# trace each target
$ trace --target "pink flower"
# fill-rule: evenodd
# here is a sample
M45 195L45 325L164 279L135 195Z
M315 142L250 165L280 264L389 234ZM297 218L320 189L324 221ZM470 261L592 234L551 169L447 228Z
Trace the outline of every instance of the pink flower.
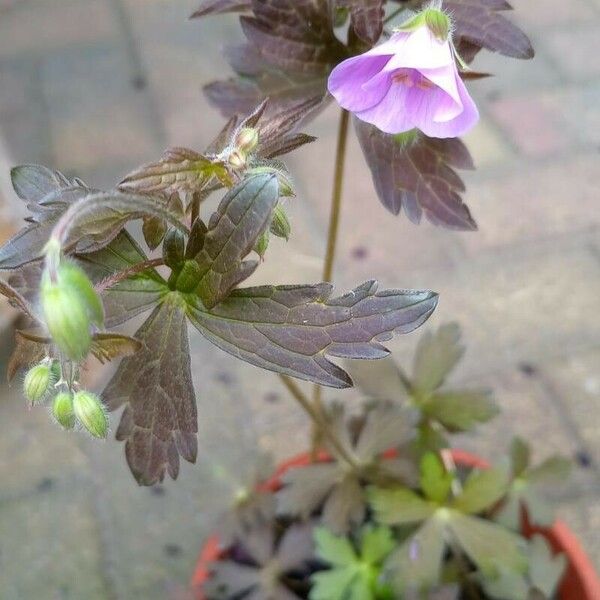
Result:
M479 113L458 72L450 40L435 34L426 24L410 30L397 32L386 42L361 55L348 59L337 66L330 75L328 85L329 91L343 108L353 113L360 119L374 125L385 133L396 134L417 128L430 137L444 138L460 136L473 127L479 119Z

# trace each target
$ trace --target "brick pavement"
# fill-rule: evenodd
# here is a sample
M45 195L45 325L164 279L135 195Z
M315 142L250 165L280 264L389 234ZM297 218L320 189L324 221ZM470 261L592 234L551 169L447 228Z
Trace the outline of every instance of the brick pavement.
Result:
M493 387L504 414L495 423L460 442L492 459L515 431L536 440L540 457L560 450L579 461L572 485L556 492L561 514L582 538L595 563L600 566L600 442L598 408L600 397L600 248L597 179L600 138L600 65L595 47L600 27L599 0L515 0L517 18L532 36L538 53L532 62L513 61L492 55L482 56L478 65L497 76L472 85L484 118L467 140L480 169L466 176L468 202L481 227L476 234L455 234L393 218L378 205L356 142L351 142L336 280L341 289L375 276L388 286L432 287L441 293L441 304L431 324L459 320L469 349L456 379ZM4 599L163 599L165 581L186 581L199 545L218 506L220 485L215 465L233 469L239 456L233 445L242 430L245 449L255 441L283 457L305 445L305 421L273 376L214 351L193 333L194 377L198 387L201 449L198 466L184 465L178 482L152 490L136 488L127 470L119 443L95 443L76 434L66 436L51 424L44 411L27 411L16 389L0 391L0 595ZM0 131L15 162L46 162L99 186L109 186L135 164L156 158L169 143L198 147L219 128L221 120L201 96L200 85L227 69L217 46L240 36L235 20L224 18L202 23L186 21L194 0L16 0L0 2ZM318 279L324 240L330 166L323 159L333 148L337 115L329 109L310 129L321 137L321 152L303 148L288 162L301 193L290 205L294 235L288 245L279 242L254 281L278 279L284 259L288 283ZM393 341L396 359L408 362L418 335ZM329 394L353 402L357 393ZM5 365L8 348L4 343L0 363ZM374 231L378 242L368 245Z

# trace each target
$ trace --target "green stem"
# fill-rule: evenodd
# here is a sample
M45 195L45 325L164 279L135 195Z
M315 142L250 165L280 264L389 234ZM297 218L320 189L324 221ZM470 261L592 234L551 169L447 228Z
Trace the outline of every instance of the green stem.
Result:
M338 438L330 426L328 421L322 411L318 410L300 388L290 377L280 374L279 376L281 381L311 419L314 426L322 436L327 438L336 454L351 467L356 470L361 469L355 459Z
M349 123L349 111L342 110L340 116L335 161L334 177L330 212L326 253L323 268L322 281L330 281L332 277L339 229L346 153ZM313 399L314 408L320 415L324 415L321 387L317 384L314 388ZM318 430L314 429L312 439L312 451L314 456L319 442Z

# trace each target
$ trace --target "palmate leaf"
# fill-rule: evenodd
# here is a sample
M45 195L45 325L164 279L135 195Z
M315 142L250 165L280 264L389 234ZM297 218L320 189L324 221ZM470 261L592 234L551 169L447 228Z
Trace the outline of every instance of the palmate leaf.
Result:
M398 478L405 475L404 465L399 461L398 466L391 460L381 461L381 454L386 450L404 445L414 436L413 416L411 412L389 405L382 404L366 412L355 443L351 442L350 421L346 419L342 406L336 405L328 411L327 416L332 428L346 451L361 468L349 471L344 462L340 460L336 448L325 446L336 460L330 463L319 463L291 470L284 477L285 486L277 493L278 510L282 514L307 518L318 509L322 507L322 522L334 533L345 533L352 524L360 524L364 519L366 498L362 482L363 470L370 471L376 468L382 477L393 472Z
M280 106L308 99L324 100L327 95L326 78L332 67L347 56L347 49L334 35L330 0L252 0L253 15L241 17L242 28L248 40L247 44L227 49L228 60L239 77L213 83L204 88L210 101L227 117L239 112L247 112L264 98L269 97L273 105Z
M119 189L130 192L145 193L163 193L169 195L176 193L183 195L200 191L215 179L227 184L231 183L230 177L225 166L218 160L214 160L202 154L186 148L174 147L166 150L159 162L145 165L128 174L119 184Z
M303 568L308 560L312 558L314 551L312 536L312 528L310 524L296 524L289 526L277 541L273 522L256 525L240 535L238 542L244 553L251 558L252 565L245 564L231 560L221 560L211 566L211 577L202 589L209 597L224 598L242 598L254 600L301 600L283 582L286 574Z
M479 471L475 470L471 472L465 483L461 492L458 496L452 503L452 506L459 511L468 514L476 514L491 508L504 497L508 489L509 481L508 469L499 467Z
M412 593L417 598L421 597L421 592L433 588L440 580L441 569L446 543L444 536L444 524L438 519L430 518L422 526L389 556L384 565L384 572L392 583L395 591L400 597Z
M251 5L251 0L202 0L200 6L191 16L191 18L198 18L206 16L235 12L242 12L250 9Z
M117 432L117 439L126 441L125 451L128 463L135 478L142 485L150 485L162 480L167 472L175 480L179 471L179 455L189 462L195 462L197 451L197 417L195 395L191 377L185 303L178 294L172 293L165 296L134 336L143 346L136 354L123 360L117 371L103 392L104 401L111 411L126 405Z
M349 9L351 16L351 26L359 39L372 47L379 39L383 30L383 21L385 0L341 0L338 5Z
M436 392L429 401L423 404L423 411L431 418L439 422L449 431L468 431L473 429L477 424L486 422L498 415L500 411L489 391L485 390Z
M43 249L54 226L60 217L70 205L94 191L78 179L69 179L61 173L38 165L22 165L11 169L12 184L18 196L27 203L27 208L32 214L27 220L28 224L0 248L0 270L16 269L41 258L43 254Z
M7 381L10 383L21 369L27 368L40 361L47 356L47 350L46 346L30 339L23 335L21 331L15 330L15 347L9 360L7 368Z
M194 257L199 266L199 281L197 292L205 308L211 309L227 296L235 286L251 275L258 265L257 260L242 261L251 251L260 235L269 227L273 211L279 199L279 188L276 176L272 174L262 174L245 178L240 184L228 192L211 218L204 239L202 250Z
M169 290L167 284L155 269L146 270L102 290L101 295L105 311L105 326L112 327L118 325L155 306ZM103 287L102 283L116 273L123 271L146 260L146 256L140 247L126 231L122 231L109 245L99 251L77 256L79 263L97 286Z
M377 282L369 281L341 297L331 298L333 287L329 284L282 286L266 286L234 290L228 297L209 311L198 303L189 307L189 316L192 323L204 336L220 348L256 366L336 388L350 387L353 382L345 371L327 359L326 355L347 358L365 358L374 359L386 357L390 353L380 342L391 338L393 332L407 333L418 327L431 315L437 303L437 295L427 291L377 290Z
M435 333L428 331L422 334L417 346L414 359L412 385L422 394L427 394L436 390L443 384L449 373L453 370L464 354L465 348L460 342L461 333L458 324L454 323L441 325Z
M414 223L420 224L423 214L434 225L456 230L475 230L477 226L460 195L466 188L454 169L473 169L473 164L465 145L457 138L433 139L419 133L412 141L402 142L395 136L384 133L375 127L355 118L355 127L362 150L370 169L378 196L384 206L396 216L403 207L406 216Z
M312 587L309 596L310 600L376 600L391 597L385 587L379 583L380 564L394 547L394 543L391 531L388 527L367 526L361 530L358 553L348 538L335 536L325 528L315 529L316 556L331 565L330 569L318 572L311 577Z
M499 13L512 7L504 0L444 0L443 5L452 17L455 30L454 36L476 46L514 58L529 59L534 56L534 51L530 41L520 29Z

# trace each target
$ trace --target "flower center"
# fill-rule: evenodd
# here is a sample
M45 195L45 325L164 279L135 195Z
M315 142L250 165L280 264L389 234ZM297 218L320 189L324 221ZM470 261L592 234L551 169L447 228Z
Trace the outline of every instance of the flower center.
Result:
M394 83L404 85L409 88L416 87L420 89L429 89L435 86L434 84L420 73L413 69L401 69L392 75L392 80Z

